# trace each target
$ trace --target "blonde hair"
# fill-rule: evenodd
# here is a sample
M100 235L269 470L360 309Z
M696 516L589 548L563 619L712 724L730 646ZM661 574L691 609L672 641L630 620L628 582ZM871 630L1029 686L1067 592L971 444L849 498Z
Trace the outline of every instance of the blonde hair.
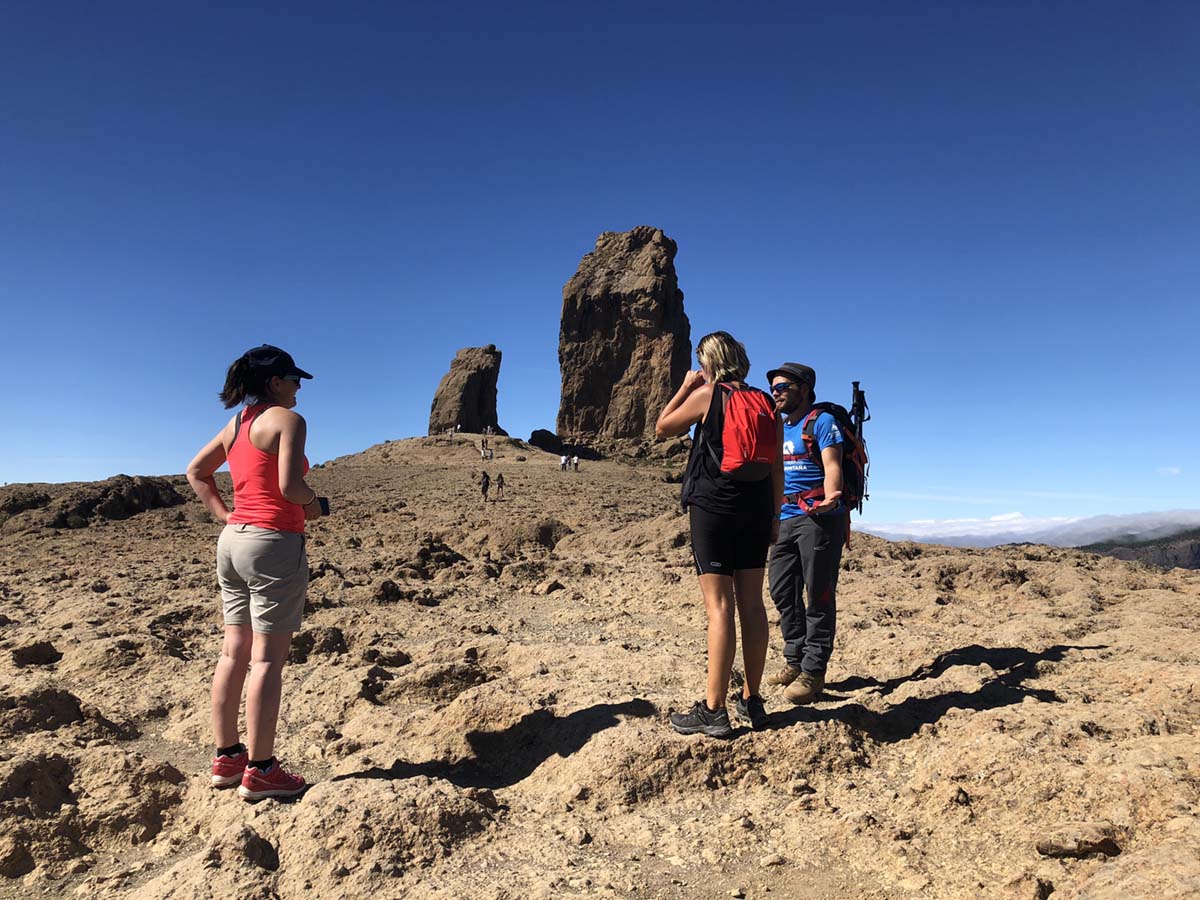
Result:
M750 362L743 345L726 332L718 331L704 336L697 345L696 356L704 370L715 382L734 381L744 381L750 370Z

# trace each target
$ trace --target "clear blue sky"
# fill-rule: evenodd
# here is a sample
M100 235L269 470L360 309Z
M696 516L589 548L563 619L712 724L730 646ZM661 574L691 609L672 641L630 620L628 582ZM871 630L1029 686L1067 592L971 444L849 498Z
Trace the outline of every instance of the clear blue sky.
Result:
M652 223L679 242L677 266L694 337L722 327L746 341L757 377L785 358L815 365L824 397L846 402L852 377L865 383L875 416L868 433L874 458L870 520L1092 513L1200 506L1195 381L1200 277L1200 8L1192 3L878 3L850 4L252 4L7 4L0 36L0 294L4 325L0 482L96 479L116 473L177 473L225 418L216 398L226 365L251 344L279 343L319 377L300 393L314 461L425 432L432 393L458 347L494 343L502 349L500 423L518 437L554 424L559 388L556 349L562 287L600 232Z

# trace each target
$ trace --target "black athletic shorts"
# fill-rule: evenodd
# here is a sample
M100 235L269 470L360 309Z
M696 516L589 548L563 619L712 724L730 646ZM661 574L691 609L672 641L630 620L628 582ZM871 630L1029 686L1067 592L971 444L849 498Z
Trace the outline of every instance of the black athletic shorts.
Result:
M689 508L691 545L698 574L732 575L735 570L764 568L767 560L772 522L770 507L737 514L713 514L693 504Z

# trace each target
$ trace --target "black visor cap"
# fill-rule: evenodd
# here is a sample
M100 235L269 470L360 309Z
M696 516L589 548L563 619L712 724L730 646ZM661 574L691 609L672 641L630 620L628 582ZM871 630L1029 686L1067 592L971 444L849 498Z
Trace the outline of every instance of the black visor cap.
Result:
M288 352L267 343L246 352L243 357L248 361L252 368L266 370L267 374L283 377L290 375L295 375L303 379L312 379L314 376L296 366L294 359Z

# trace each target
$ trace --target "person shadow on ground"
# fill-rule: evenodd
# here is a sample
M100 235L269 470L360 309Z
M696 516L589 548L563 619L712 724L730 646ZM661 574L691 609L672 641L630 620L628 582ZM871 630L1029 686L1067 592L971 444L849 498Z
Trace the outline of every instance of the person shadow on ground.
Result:
M909 675L883 681L856 675L826 685L834 691L868 691L885 697L905 684L938 678L952 667L986 665L998 673L975 691L951 691L931 697L910 697L882 712L871 710L856 702L830 708L799 706L771 714L772 728L785 728L796 724L837 720L864 732L877 742L889 743L912 738L924 725L936 723L952 708L980 711L1022 703L1028 696L1046 704L1063 702L1053 690L1028 686L1025 682L1038 676L1038 664L1045 662L1061 662L1070 650L1106 650L1106 645L1055 645L1038 652L1016 647L985 647L973 644L940 654L930 663L920 666ZM849 699L825 694L825 700Z
M461 788L505 788L523 780L551 756L566 757L578 751L596 734L619 724L622 717L645 718L658 714L656 708L648 700L637 698L619 704L607 703L597 704L560 717L547 709L539 709L524 716L511 727L498 731L471 731L466 737L475 757L456 762L428 761L419 763L397 760L389 768L373 767L364 771L334 776L333 781L361 778L402 779L420 775L444 779Z

